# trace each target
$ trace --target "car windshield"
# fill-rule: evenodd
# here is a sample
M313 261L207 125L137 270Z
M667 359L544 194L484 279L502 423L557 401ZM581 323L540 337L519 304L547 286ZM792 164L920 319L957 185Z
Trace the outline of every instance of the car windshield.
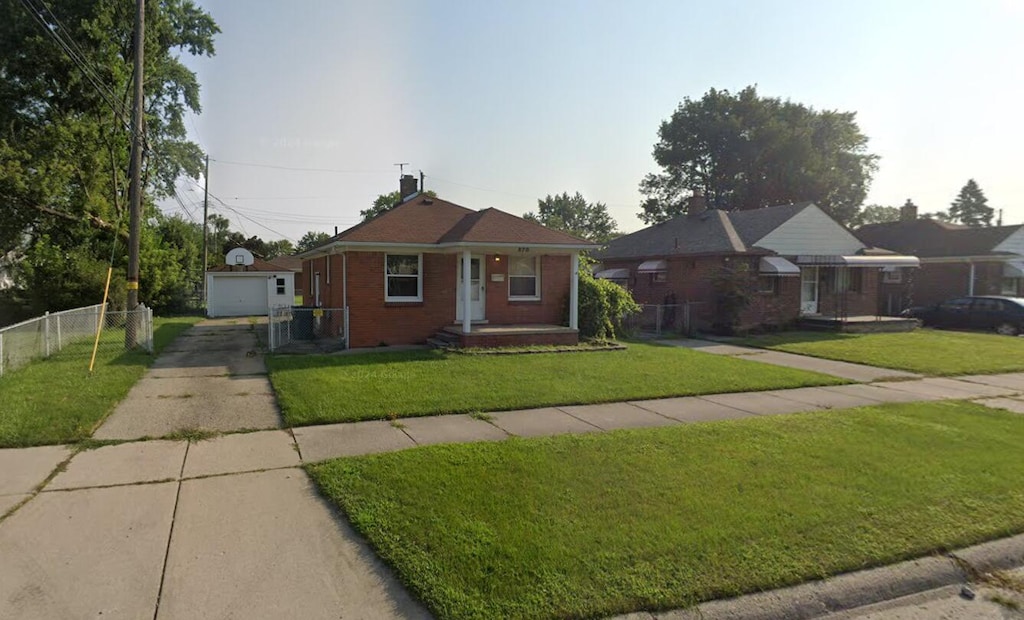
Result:
M1005 298L1005 300L1019 307L1024 308L1024 298L1018 298Z

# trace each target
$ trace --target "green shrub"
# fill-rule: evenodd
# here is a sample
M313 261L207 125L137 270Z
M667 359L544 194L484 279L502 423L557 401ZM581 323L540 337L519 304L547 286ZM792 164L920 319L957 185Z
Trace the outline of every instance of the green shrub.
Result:
M581 339L614 339L621 331L623 319L629 315L638 313L642 310L629 292L622 287L608 280L595 278L591 273L589 267L581 261L579 273L579 305L578 326Z

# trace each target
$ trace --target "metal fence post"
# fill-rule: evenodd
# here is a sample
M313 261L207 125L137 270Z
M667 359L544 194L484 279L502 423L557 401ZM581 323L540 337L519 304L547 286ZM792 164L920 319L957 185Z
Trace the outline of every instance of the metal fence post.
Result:
M150 354L154 353L154 334L153 311L151 308L147 308L146 313L147 313L148 331L148 351Z
M50 328L49 313L48 311L44 313L44 322L43 320L44 328L44 356L48 358L50 355Z
M268 343L269 351L272 352L275 350L274 339L275 326L274 325L274 309L270 308L268 312Z
M61 315L59 312L56 316L57 345L58 352L62 351L62 340L61 319Z
M0 377L4 376L3 375L4 367L4 352L3 348L4 340L4 334L0 331Z

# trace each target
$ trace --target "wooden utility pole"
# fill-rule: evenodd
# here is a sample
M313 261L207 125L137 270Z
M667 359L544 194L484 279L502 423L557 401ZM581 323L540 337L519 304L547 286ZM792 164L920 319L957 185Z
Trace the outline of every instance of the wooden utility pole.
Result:
M140 239L142 199L141 172L144 126L143 111L143 99L144 25L145 0L136 0L136 10L134 38L134 89L131 126L132 136L130 168L129 204L129 249L127 283L127 310L132 311L138 308ZM132 318L126 322L126 348L134 348L137 343L137 321Z
M206 274L208 267L208 200L209 170L209 157L207 153L205 158L204 181L204 192L203 231L202 254L203 258L202 267L202 300L204 307L207 301L207 281Z

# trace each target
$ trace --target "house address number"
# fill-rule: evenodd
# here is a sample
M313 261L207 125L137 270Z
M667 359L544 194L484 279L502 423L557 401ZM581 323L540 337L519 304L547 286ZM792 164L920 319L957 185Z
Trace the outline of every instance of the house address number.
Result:
M520 253L528 253L532 250L531 249L530 247L518 247L517 250Z

